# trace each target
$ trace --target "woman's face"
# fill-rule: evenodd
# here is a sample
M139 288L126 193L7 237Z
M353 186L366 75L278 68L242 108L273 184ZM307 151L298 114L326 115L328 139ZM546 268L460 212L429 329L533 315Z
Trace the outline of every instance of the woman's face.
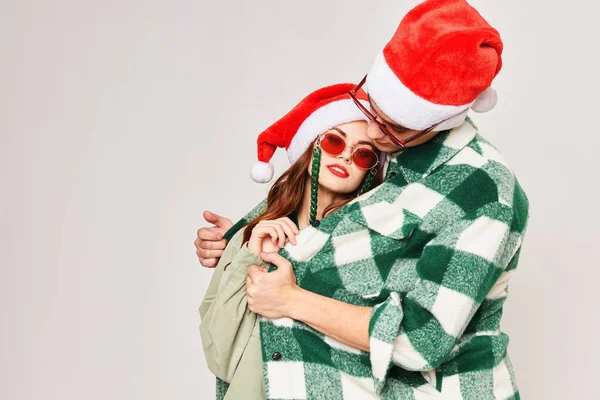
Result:
M344 194L353 192L359 188L369 170L361 169L354 163L352 154L354 150L360 147L365 147L378 153L367 133L367 123L363 121L356 121L337 126L333 129L326 132L336 134L346 142L346 147L342 153L336 156L330 154L323 150L321 152L321 162L319 176L319 183L321 187L335 193ZM311 174L312 166L312 160L307 171Z

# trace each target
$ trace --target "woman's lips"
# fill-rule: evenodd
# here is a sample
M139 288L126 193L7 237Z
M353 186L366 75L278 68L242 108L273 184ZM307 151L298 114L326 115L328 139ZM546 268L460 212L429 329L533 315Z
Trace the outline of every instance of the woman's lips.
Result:
M333 164L327 166L331 173L339 177L344 178L348 178L349 174L346 168L338 164Z

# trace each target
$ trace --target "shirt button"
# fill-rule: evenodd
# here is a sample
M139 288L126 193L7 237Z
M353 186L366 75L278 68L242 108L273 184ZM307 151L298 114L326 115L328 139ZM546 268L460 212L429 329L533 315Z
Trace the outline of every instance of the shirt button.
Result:
M272 355L272 359L275 361L277 361L281 359L282 355L278 352L274 352Z
M311 225L316 228L319 227L320 223L320 221L318 220L314 220L316 221L313 221Z
M389 177L392 178L396 176L396 172L390 172Z

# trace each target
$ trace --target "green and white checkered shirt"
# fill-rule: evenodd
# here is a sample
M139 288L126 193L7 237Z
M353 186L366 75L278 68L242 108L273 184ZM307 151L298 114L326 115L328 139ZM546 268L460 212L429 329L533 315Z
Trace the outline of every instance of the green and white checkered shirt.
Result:
M305 324L288 318L273 320L262 318L260 325L265 383L268 399L518 399L519 395L507 350L508 336L500 331L500 322L509 279L517 265L528 216L528 200L512 172L498 151L479 135L471 119L449 132L443 132L426 144L406 150L391 160L383 184L321 220L320 224L303 229L295 247L289 244L279 252L292 263L300 286L318 294L356 305L373 307L369 328L370 353L355 349L324 335ZM230 230L235 231L264 210L264 201Z

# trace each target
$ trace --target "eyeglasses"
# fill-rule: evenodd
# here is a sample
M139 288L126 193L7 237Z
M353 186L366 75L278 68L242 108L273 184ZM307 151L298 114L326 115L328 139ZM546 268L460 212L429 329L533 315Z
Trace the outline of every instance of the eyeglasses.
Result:
M426 129L416 133L415 135L403 140L399 140L388 128L385 123L380 122L377 116L373 115L356 97L356 94L364 85L368 76L365 76L360 82L349 94L356 105L367 117L371 122L375 123L382 132L396 145L404 149L408 143L430 132L444 122L454 117L454 115Z
M347 145L346 140L341 136L335 133L329 132L330 133L325 133L320 136L317 143L319 144L323 151L333 156L338 156L342 154L347 147L351 147L352 151L351 159L357 167L368 170L374 168L379 162L377 154L370 147L360 147Z

